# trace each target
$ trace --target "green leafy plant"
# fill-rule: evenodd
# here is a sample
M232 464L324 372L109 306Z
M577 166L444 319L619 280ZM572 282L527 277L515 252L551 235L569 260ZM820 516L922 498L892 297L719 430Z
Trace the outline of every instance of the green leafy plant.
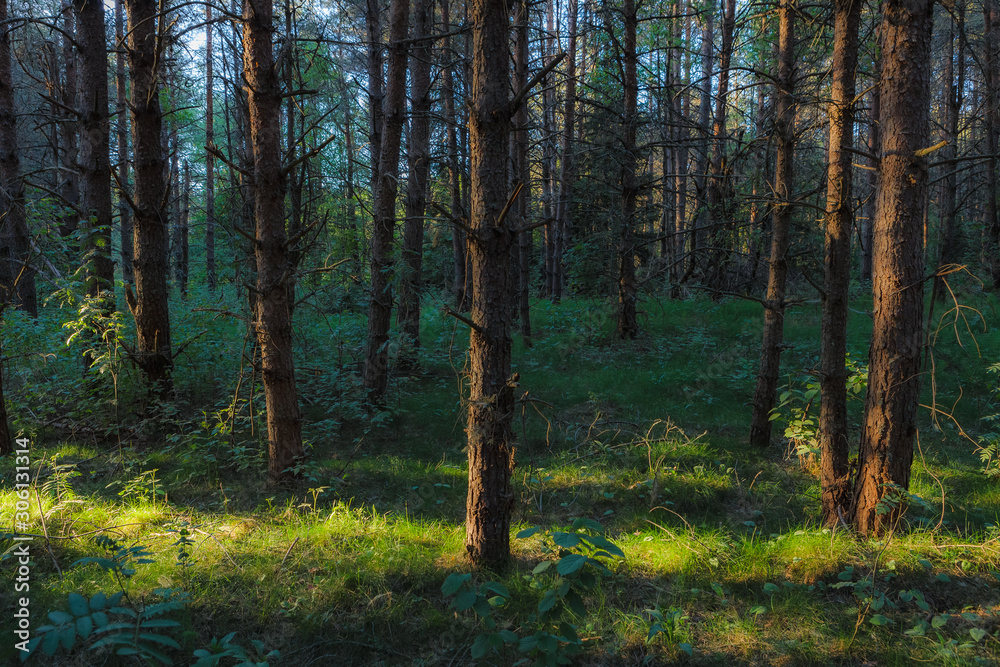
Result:
M693 647L689 641L680 641L688 638L688 632L687 623L689 619L682 610L674 606L664 611L658 604L652 609L646 610L650 617L650 624L647 636L647 643L652 643L655 639L660 638L669 646L673 646L693 657Z

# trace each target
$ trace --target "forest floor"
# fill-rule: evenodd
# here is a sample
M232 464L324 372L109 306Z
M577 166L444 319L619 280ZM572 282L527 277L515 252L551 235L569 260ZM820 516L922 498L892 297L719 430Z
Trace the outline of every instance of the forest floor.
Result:
M296 487L269 490L264 484L260 429L263 399L249 396L242 324L223 316L197 337L213 314L176 306L175 341L195 340L177 360L178 402L154 418L123 400L135 382L126 366L107 365L116 387L83 404L73 400L74 353L64 352L59 313L44 314L37 324L11 322L22 334L8 342L8 399L31 441L32 470L45 520L32 544L31 609L36 635L44 622L69 628L100 606L98 593L128 592L119 604L181 623L144 626L148 645L175 664L192 664L197 649L233 656L243 652L274 665L466 665L484 648L480 665L565 657L577 664L814 665L998 664L1000 658L1000 478L987 475L980 457L997 408L998 379L989 368L1000 359L1000 326L994 297L972 292L963 297L980 311L936 307L935 326L946 315L929 361L923 402L944 411L921 410L919 445L904 520L888 539L869 540L819 527L818 470L807 436L816 419L820 308L813 302L798 306L787 316L786 382L770 451L749 449L747 435L762 323L761 305L752 302L647 300L639 339L625 343L613 339L610 303L578 300L533 304L534 346L515 340L514 364L522 394L514 420L518 446L513 482L515 533L538 525L539 533L511 540L515 561L506 573L448 579L453 598L441 592L448 575L469 572L463 549L467 465L460 389L466 337L458 324L427 303L418 371L394 379L389 408L372 419L365 415L355 371L363 330L362 316L302 308L296 315L301 353L298 374L310 455ZM33 664L135 664L136 658L112 658L79 628L55 653L63 658L32 657ZM600 533L622 550L604 549L605 572L591 562L578 571L551 548L553 539L575 553L601 556L581 539ZM870 301L852 302L849 347L854 362L866 362ZM14 525L13 460L0 461L0 526ZM549 590L584 592L538 616ZM51 344L54 357L33 361L28 345ZM861 383L850 413L856 435L864 391ZM17 596L5 584L0 601L10 611ZM15 659L6 630L0 662ZM581 638L582 652L553 636ZM76 593L91 601L81 612ZM166 596L178 602L158 609Z

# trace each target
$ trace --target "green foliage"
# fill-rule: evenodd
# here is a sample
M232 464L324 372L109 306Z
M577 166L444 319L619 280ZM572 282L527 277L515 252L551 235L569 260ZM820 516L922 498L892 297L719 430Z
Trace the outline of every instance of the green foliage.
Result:
M526 653L534 665L541 666L570 664L570 657L579 653L584 645L578 633L579 624L588 614L584 597L597 588L602 578L612 574L607 566L613 559L625 557L623 551L606 536L604 528L592 519L576 518L568 531L549 530L543 533L542 551L548 558L540 562L530 574L524 575L531 588L542 593L536 609L522 626L520 634L499 627L494 615L495 609L505 606L510 596L508 589L498 582L488 581L476 587L471 574L453 573L447 577L441 589L446 598L454 596L450 606L458 612L473 610L486 632L477 636L472 647L472 656L477 659L484 657L488 651L501 649L504 645L516 643L520 652ZM529 538L541 532L538 526L519 531L517 539Z
M680 641L689 638L688 625L689 618L680 608L672 607L663 611L658 603L653 609L646 610L650 617L650 623L646 641L651 643L656 639L662 639L668 646L673 646L693 657L693 648L690 641Z

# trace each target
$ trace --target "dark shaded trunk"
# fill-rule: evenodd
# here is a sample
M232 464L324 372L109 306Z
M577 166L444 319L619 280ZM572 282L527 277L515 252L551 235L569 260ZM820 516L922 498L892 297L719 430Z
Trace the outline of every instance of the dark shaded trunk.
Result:
M75 207L79 205L78 145L78 116L72 110L77 109L77 61L73 41L76 37L76 14L73 8L73 0L62 0L62 53L63 69L62 102L60 127L61 139L61 181L60 194L66 207ZM80 216L71 208L61 216L60 225L61 234L67 238L74 236L79 226ZM70 245L76 247L76 240L71 238Z
M217 283L216 273L215 240L216 213L215 208L215 158L210 150L206 150L206 208L205 237L206 259L206 280L210 291L214 291ZM206 146L210 148L214 147L214 108L213 41L213 29L211 5L206 3L206 99L205 136Z
M382 119L381 146L378 162L379 177L374 192L374 217L371 244L371 298L369 306L364 385L370 401L378 404L383 400L388 384L388 338L391 318L393 265L391 255L395 224L395 208L398 182L400 145L405 113L407 53L405 45L408 29L409 0L393 0L390 6L389 61L384 103L380 115Z
M944 138L948 143L943 152L943 158L953 160L958 156L957 144L959 137L959 124L965 86L965 5L963 0L959 0L955 5L954 19L949 26L949 34L947 42L947 59L945 65L945 107ZM958 189L957 164L945 165L947 172L942 184L940 207L941 226L939 240L939 266L958 263L961 253L958 231L956 195ZM935 285L935 292L939 300L945 299L946 290L943 285ZM958 40L957 59L955 51L956 31Z
M697 160L695 168L695 184L699 199L698 204L698 213L695 217L691 243L692 263L696 271L703 271L706 260L703 255L706 244L706 232L709 221L709 212L707 208L707 192L711 145L712 76L714 17L713 1L709 0L703 8L701 52L702 77L700 90L698 126L701 137L697 150Z
M770 445L771 427L770 413L775 406L783 340L789 228L793 210L792 206L794 181L793 160L795 137L795 113L794 92L795 76L794 53L795 39L794 30L795 4L793 0L781 0L779 7L779 35L775 125L776 149L775 176L773 190L775 199L772 216L772 232L762 351L753 403L750 441L753 446L764 447Z
M558 248L556 270L558 280L557 293L561 298L562 288L566 281L563 258L572 232L573 224L572 212L574 188L576 177L575 144L577 88L576 60L577 44L577 22L578 8L576 0L569 0L568 15L568 29L567 76L565 94L564 114L563 149L561 167L559 198L554 221Z
M431 69L431 42L427 39L414 43L410 59L411 93L411 117L408 147L408 172L402 254L404 269L400 282L399 309L398 318L405 340L404 344L416 348L420 346L420 302L422 291L422 268L425 212L430 161ZM430 36L433 16L433 0L415 0L413 39Z
M463 217L458 153L457 126L455 106L454 65L450 63L454 56L451 50L451 37L444 37L442 45L442 61L447 64L442 67L442 81L446 129L450 203L449 212L453 220ZM468 291L466 265L466 241L464 232L453 224L452 229L452 242L454 273L453 292L457 309L464 311L468 309ZM449 0L441 0L441 8L443 29L446 33L451 31Z
M116 89L116 128L118 169L117 178L120 187L127 190L129 182L128 121L129 116L126 101L126 77L125 70L126 46L123 29L122 0L115 0L115 57L116 69L115 73ZM121 263L123 282L134 283L133 259L134 250L133 245L134 233L133 229L132 212L125 197L120 195L119 200Z
M734 40L735 20L735 0L726 0L721 33L721 45L719 57L719 82L712 134L712 150L710 162L710 173L707 183L707 196L708 216L712 231L712 251L713 261L710 270L710 284L717 289L725 288L726 274L730 261L729 247L733 240L726 237L736 230L727 229L726 213L724 209L725 143L727 132L727 106L729 90L730 70Z
M472 27L472 87L469 111L469 126L471 149L471 227L476 235L469 239L473 291L471 317L475 325L470 334L469 363L470 372L467 433L469 464L465 549L476 567L499 568L508 562L511 514L514 499L510 481L514 463L514 437L511 426L516 378L511 376L511 349L510 322L513 291L511 281L511 251L517 235L500 217L509 195L507 173L511 114L508 90L510 85L508 48L508 4L502 0L470 0L468 7Z
M518 183L523 185L516 202L517 225L523 227L529 223L530 172L528 162L529 139L527 106L522 103L516 111L514 120L515 126L513 141L513 168L512 183L515 188ZM526 346L531 347L530 289L532 232L524 231L519 234L517 251L519 323L521 336ZM528 37L529 9L526 0L518 2L515 23L516 35L514 89L521 90L526 86L528 79ZM571 35L575 30L575 0L571 0ZM575 37L571 37L571 43L575 43Z
M6 23L8 16L7 0L0 0L0 51L0 316L6 304L13 304L33 317L38 315L34 271L29 263L30 245L24 198L24 185L20 169L20 159L16 123L16 115L11 64L10 32ZM0 415L3 419L2 424L6 428L6 415Z
M137 328L137 358L151 388L162 395L172 392L172 358L168 301L169 241L167 221L163 214L167 203L166 173L161 138L163 117L160 105L158 63L162 54L157 51L161 44L157 34L159 24L157 0L125 0L128 19L128 46L135 173L134 204L134 266L136 294L128 300Z
M636 40L637 17L634 0L623 0L623 21L622 58L624 78L623 85L622 150L621 181L622 213L618 254L618 316L616 332L621 339L634 339L638 333L637 308L637 288L635 258L635 218L638 183L636 175L637 162L636 149L637 102L638 94Z
M879 83L881 68L881 56L874 60L873 69L874 85L869 94L869 107L868 152L873 157L869 158L866 173L866 198L862 211L861 240L861 269L860 278L864 283L872 280L872 265L876 191L880 164L877 158L881 149L881 135L879 121L881 102Z
M821 453L821 500L823 525L833 527L848 512L850 487L848 458L846 345L849 293L851 232L853 224L852 177L852 156L854 124L854 106L861 0L836 0L835 15L830 118L825 237L825 271L821 331L821 404L818 436Z
M272 53L272 0L244 0L243 19L244 75L247 83L254 180L254 214L256 225L257 302L255 316L256 335L261 349L262 376L267 412L268 449L268 481L276 483L293 477L291 469L304 455L293 361L293 331L290 308L295 293L288 286L295 267L289 262L284 212L285 176L281 161L281 93Z
M189 196L190 186L190 170L188 161L184 162L184 174L179 236L179 247L176 278L182 298L186 299L188 291L189 257L189 242L190 200Z
M985 68L987 93L986 115L987 161L985 223L988 240L986 259L990 268L994 288L1000 287L1000 216L997 199L1000 194L997 171L998 167L997 151L1000 144L998 137L1000 133L1000 3L996 0L987 0L984 5L986 56ZM890 140L886 134L886 141Z
M853 502L853 521L860 534L882 535L897 524L904 501L887 507L884 502L908 490L920 389L920 367L923 344L923 265L921 223L927 192L927 159L916 154L927 145L929 135L930 63L933 16L933 0L885 0L882 28L884 51L881 80L883 145L875 225L873 281L873 331L869 356L868 385Z
M80 129L78 162L81 179L81 209L86 216L85 261L87 268L87 291L89 296L101 298L103 310L107 313L114 309L114 270L111 237L113 210L111 191L109 93L105 34L105 11L102 3L89 0L74 0L78 30L77 41L80 64L81 86L79 100Z

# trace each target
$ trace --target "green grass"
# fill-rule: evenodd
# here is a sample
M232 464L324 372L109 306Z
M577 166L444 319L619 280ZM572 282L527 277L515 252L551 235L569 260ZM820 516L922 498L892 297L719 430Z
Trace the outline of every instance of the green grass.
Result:
M926 502L910 505L904 526L887 542L868 541L819 528L816 463L785 456L782 446L766 452L748 449L746 440L762 318L757 303L649 300L638 341L614 341L610 306L603 302L566 300L562 305L534 304L532 348L515 339L514 365L523 395L513 420L519 447L513 481L515 531L527 526L566 527L576 516L598 520L626 555L587 599L589 615L575 621L586 644L580 664L802 664L996 664L998 651L1000 543L1000 481L984 475L974 447L948 419L936 427L924 409L911 489ZM31 606L37 628L46 610L64 609L68 593L114 592L114 579L95 566L70 567L80 557L100 555L95 534L149 547L156 562L138 566L129 593L139 600L166 586L189 594L173 660L189 665L193 651L232 631L245 646L254 638L283 654L278 664L468 664L478 628L470 612L456 614L440 591L447 574L468 569L463 549L467 465L459 388L467 334L429 302L424 323L420 373L394 379L390 410L373 423L364 413L354 369L363 331L361 315L297 310L305 432L313 457L293 489L264 487L259 395L250 399L247 378L231 415L243 339L238 323L176 307L179 341L210 328L179 360L177 411L143 420L133 372L121 366L117 409L129 429L116 429L107 387L86 407L72 407L75 353L59 347L58 317L49 313L38 324L12 323L53 348L52 374L33 356L11 362L9 401L28 400L36 417L15 408L16 425L30 433L46 487L39 492L51 554L39 538L33 544ZM964 330L960 346L950 329L941 334L934 351L936 401L954 415L973 438L990 429L980 418L995 413L995 379L986 368L1000 358L1000 338L991 297L971 295L990 325L976 336L982 357ZM540 593L524 578L544 556L539 538L512 540L513 567L494 577L511 591L508 604L494 612L503 627L528 635ZM809 303L788 314L783 366L794 379L818 366L819 314ZM674 636L646 640L653 606L684 612ZM0 462L0 526L13 524L12 462ZM869 318L851 315L849 350L865 360ZM877 612L851 587L868 575L890 603ZM193 525L189 567L179 567L176 530ZM935 615L946 620L944 627L915 638L904 632ZM484 664L513 664L524 655L509 648L484 660ZM930 605L924 611L899 595L915 588ZM105 660L96 654L66 658L66 665ZM80 475L53 474L53 456ZM0 591L5 609L15 604L10 585ZM857 430L861 404L851 404L852 429ZM0 649L0 661L14 658L8 641ZM973 627L990 632L981 642L970 638Z

